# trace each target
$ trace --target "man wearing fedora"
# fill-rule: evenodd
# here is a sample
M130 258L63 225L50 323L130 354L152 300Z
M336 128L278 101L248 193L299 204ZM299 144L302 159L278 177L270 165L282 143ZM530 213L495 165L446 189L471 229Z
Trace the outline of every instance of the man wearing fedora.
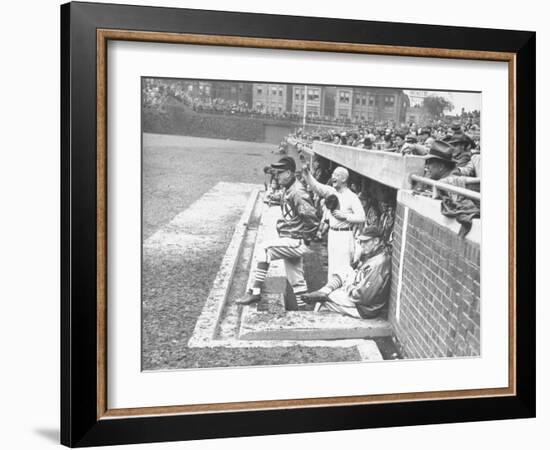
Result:
M447 142L439 140L434 140L428 154L425 157L426 176L431 179L442 181L446 183L464 187L464 182L462 177L454 175L456 166L456 162L453 157L455 150L454 146Z
M276 163L270 165L279 185L283 187L281 198L281 207L282 217L276 224L279 239L263 243L262 259L258 261L252 285L243 297L237 299L236 303L244 305L258 302L261 298L261 293L271 260L284 259L287 278L295 294L303 294L308 290L306 281L304 277L303 260L304 255L311 252L309 245L317 230L319 223L314 206L308 193L302 183L296 179L296 162L291 156L285 156Z
M355 257L356 269L347 268L329 277L327 284L317 291L301 296L302 301L309 304L322 303L323 307L331 311L356 318L372 319L378 316L386 305L388 297L391 273L391 252L385 243L378 227L371 227L363 230L358 239L360 244Z
M453 157L454 148L450 143L442 141L434 141L429 153L426 157L426 171L429 178L462 188L466 187L466 177L458 175L456 175L456 163ZM480 217L480 210L479 203L471 199L449 191L442 190L438 190L439 196L442 200L441 205L441 212L444 216L455 218L461 225L458 235L463 237L468 233L472 226L472 219Z

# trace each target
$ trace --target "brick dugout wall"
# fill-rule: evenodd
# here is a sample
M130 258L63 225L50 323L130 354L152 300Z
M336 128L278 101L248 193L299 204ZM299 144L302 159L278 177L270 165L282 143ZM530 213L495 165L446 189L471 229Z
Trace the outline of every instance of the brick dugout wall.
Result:
M478 220L474 221L474 225L466 239L457 236L459 226L456 221L443 217L439 211L439 202L428 198L414 197L406 191L400 191L396 210L392 264L392 278L389 311L389 317L404 354L407 358L431 358L457 356L480 356L480 247L479 243L480 229ZM406 211L408 215L405 235L403 234ZM403 258L401 254L403 238L405 245Z

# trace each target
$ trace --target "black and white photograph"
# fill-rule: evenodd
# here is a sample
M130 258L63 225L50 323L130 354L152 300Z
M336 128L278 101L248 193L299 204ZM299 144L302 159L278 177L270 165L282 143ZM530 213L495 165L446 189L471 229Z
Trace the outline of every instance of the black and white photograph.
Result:
M266 80L222 80L141 76L141 371L333 363L369 362L451 358L477 358L481 356L481 316L480 295L482 95L481 91L445 90L414 86L369 86L368 75L361 86L279 83Z
M520 449L529 441L534 450L545 446L550 425L549 355L550 328L543 323L550 313L550 284L544 281L550 268L546 171L550 164L546 141L550 73L548 17L544 3L531 0L513 6L468 0L453 4L433 0L380 2L326 2L223 0L81 0L6 2L2 32L3 167L2 274L3 311L2 336L3 424L0 446L8 450L124 446L129 449L250 450L369 448L415 450Z

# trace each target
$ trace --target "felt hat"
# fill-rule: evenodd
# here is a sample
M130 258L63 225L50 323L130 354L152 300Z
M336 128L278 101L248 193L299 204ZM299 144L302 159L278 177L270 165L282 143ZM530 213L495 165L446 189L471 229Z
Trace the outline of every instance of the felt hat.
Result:
M428 155L424 156L426 161L437 159L453 165L457 164L453 159L453 155L454 147L450 143L443 141L439 140L435 140L432 144Z

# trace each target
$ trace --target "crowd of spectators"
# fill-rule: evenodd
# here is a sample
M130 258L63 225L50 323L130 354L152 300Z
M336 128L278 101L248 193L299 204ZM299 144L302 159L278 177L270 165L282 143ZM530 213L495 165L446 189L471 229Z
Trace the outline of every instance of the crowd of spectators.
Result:
M480 177L480 143L479 120L469 115L462 117L457 117L445 120L438 120L420 127L413 123L397 125L391 122L371 124L363 126L334 129L318 129L311 131L298 130L287 138L287 142L296 144L299 148L303 146L310 147L314 141L328 142L338 145L349 146L367 150L375 150L406 155L410 154L424 156L429 154L434 142L439 141L446 142L452 145L453 159L456 164L455 171L457 175L473 177Z
M143 103L146 108L155 108L163 111L168 104L182 104L200 113L234 115L272 119L289 121L299 123L303 121L303 113L270 110L265 107L254 107L244 100L237 101L203 95L200 91L195 93L187 91L184 85L161 79L148 79L144 79L143 94ZM373 122L345 116L337 117L308 112L305 122L309 125L317 125L323 128L312 134L322 136L324 141L329 135L333 137L339 136L342 143L352 142L369 137L378 148L389 148L387 141L382 143L379 137L386 137L387 131L391 130L392 138L396 134L409 133L414 135L418 128L413 124L403 124L398 128L394 122ZM465 113L461 116L465 132L479 130L479 113ZM437 124L432 125L441 132L447 124L442 120ZM330 130L325 127L336 127Z
M142 91L143 108L153 108L162 112L165 110L166 105L172 102L182 102L189 101L189 97L184 88L184 87L178 84L167 82L161 79L149 79L144 79L144 83Z

